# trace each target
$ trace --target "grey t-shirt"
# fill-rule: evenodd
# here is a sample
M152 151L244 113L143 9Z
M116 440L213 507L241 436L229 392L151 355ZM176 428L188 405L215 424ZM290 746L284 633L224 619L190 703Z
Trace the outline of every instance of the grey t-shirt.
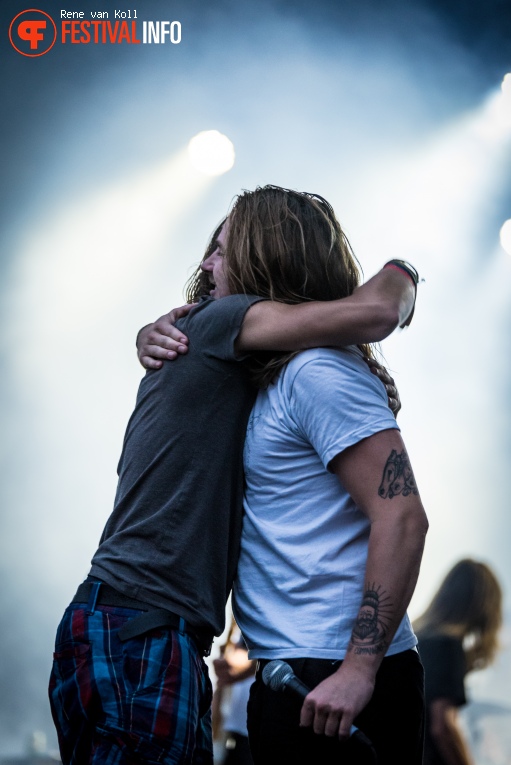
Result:
M135 409L128 424L118 470L119 480L113 512L106 525L90 573L127 595L159 608L165 608L177 613L194 625L212 628L219 635L224 627L225 605L235 573L240 545L243 490L242 454L247 420L256 395L243 364L235 354L234 345L247 309L260 299L254 296L234 295L220 299L205 298L177 325L189 338L189 354L172 362L165 362L161 370L147 372L140 385Z

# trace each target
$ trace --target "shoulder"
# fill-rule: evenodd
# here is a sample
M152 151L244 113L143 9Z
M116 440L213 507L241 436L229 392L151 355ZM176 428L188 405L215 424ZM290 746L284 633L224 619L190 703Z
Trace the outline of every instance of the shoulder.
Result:
M180 319L177 325L190 339L190 351L221 360L226 361L241 361L244 357L237 354L235 346L245 315L250 306L262 298L255 296L239 294L217 299L209 297L202 298L186 317Z
M328 348L319 348L305 351L299 354L290 361L278 382L278 389L295 412L304 410L313 412L315 417L321 418L327 410L330 416L337 415L340 422L347 426L347 419L353 416L353 422L383 423L385 427L397 428L394 416L390 411L384 386L378 378L372 374L361 353L357 348L341 350Z
M207 314L207 319L210 320L214 317L228 317L239 312L244 312L252 305L262 299L254 295L237 294L217 299L207 296L200 299L197 305L193 308L185 319L192 323L203 319Z
M322 348L310 349L300 353L291 360L284 371L287 385L292 387L296 384L325 388L333 386L337 389L348 389L353 390L359 388L367 394L371 393L387 402L384 386L381 382L370 370L363 358L361 351L356 346L344 349Z
M369 437L382 430L398 429L397 423L388 405L384 386L378 378L372 374L361 353L357 348L341 350L326 348L308 350L299 354L291 360L278 381L274 395L279 395L283 407L294 424L296 432L311 443L326 467L337 454L361 440Z
M196 307L191 310L189 314L178 322L179 327L184 333L206 335L221 333L230 329L239 329L242 323L247 310L262 298L251 295L238 294L217 299L206 297L201 298Z
M289 363L285 369L291 374L296 374L300 371L305 370L313 370L314 368L331 367L340 369L365 370L369 371L358 348L354 346L345 349L323 348L312 348L298 353Z

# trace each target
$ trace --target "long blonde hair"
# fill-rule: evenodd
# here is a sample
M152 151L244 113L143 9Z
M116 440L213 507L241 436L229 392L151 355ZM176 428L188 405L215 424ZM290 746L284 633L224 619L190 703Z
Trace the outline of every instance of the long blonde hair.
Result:
M499 646L498 633L502 623L502 590L495 574L487 564L466 558L459 561L447 574L426 610L413 624L420 638L420 633L453 635L463 641L467 660L467 671L485 667L493 662Z
M228 283L231 294L241 293L258 295L275 301L293 304L309 301L324 301L348 297L360 283L361 268L330 204L319 195L299 192L271 185L238 195L229 216L229 227L225 255ZM283 366L296 354L290 353L267 352L253 354L249 363L253 380L262 388L274 380ZM193 296L205 284L198 271L192 277L188 295ZM206 252L207 258L221 227L222 223L215 232ZM373 355L370 346L361 346L362 351L369 356Z

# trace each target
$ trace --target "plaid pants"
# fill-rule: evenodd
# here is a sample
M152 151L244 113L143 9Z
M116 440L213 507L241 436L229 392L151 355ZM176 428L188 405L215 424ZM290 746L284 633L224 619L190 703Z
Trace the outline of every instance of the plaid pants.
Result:
M58 628L49 692L53 718L57 729L62 762L66 765L163 765L211 765L213 761L211 735L211 686L206 665L190 637L175 630L155 629L135 638L121 642L116 633L127 621L143 613L138 610L100 605L90 614L86 606L78 603L69 606Z

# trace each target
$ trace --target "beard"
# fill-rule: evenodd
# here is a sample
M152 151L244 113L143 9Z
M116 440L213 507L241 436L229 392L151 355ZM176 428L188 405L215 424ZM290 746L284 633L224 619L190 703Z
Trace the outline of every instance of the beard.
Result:
M358 621L356 628L356 634L358 638L362 639L366 639L369 635L374 634L377 630L377 621L374 617L363 621Z

